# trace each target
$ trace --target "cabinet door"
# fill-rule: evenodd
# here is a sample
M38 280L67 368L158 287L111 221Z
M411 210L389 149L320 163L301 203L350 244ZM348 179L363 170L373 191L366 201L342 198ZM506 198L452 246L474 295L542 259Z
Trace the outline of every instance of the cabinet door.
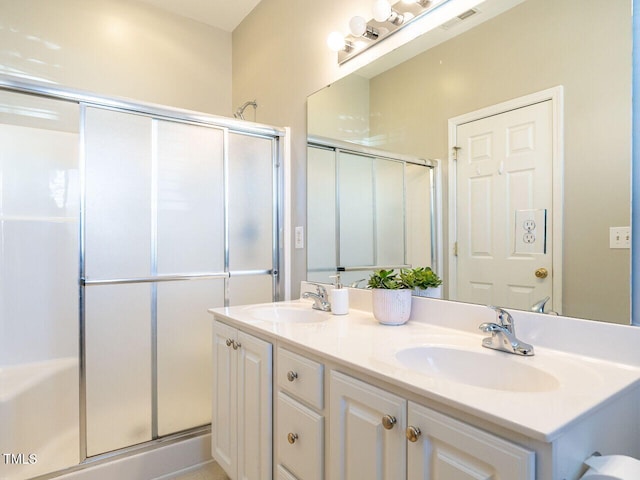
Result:
M535 453L463 423L419 405L409 402L407 439L410 431L413 427L416 441L408 441L408 480L488 480L501 479L535 480Z
M213 321L213 386L212 409L212 456L232 479L236 477L238 459L237 428L237 352L227 345L227 340L236 340L237 331L221 322Z
M360 480L364 479L397 480L406 478L406 443L404 431L406 427L406 400L381 389L332 370L330 382L330 454L329 477L333 480Z
M238 438L238 480L265 480L272 478L272 445L273 441L272 426L272 345L243 332L239 331L237 337L237 364Z

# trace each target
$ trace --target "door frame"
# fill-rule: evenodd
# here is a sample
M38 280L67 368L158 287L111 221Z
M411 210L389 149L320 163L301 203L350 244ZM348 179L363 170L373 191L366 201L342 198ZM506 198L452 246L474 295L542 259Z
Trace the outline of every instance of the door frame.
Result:
M447 249L449 282L448 288L449 298L454 298L457 294L457 257L454 250L457 239L456 210L456 185L457 175L455 159L456 155L457 131L458 126L488 117L497 115L546 101L551 101L552 115L552 219L553 239L552 254L552 273L553 283L552 290L554 311L561 314L562 310L563 220L563 197L564 193L563 180L564 152L564 97L563 86L556 86L551 88L516 98L455 117L448 119L448 240L449 249Z

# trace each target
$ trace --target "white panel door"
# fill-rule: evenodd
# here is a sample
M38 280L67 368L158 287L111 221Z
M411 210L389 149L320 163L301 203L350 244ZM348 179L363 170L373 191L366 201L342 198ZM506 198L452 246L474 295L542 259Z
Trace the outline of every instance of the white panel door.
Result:
M409 440L407 450L408 480L535 480L535 453L422 406L409 402L408 407L408 425L407 436Z
M457 255L455 299L472 303L493 304L525 309L546 296L551 296L553 276L552 267L552 101L547 101L457 126L456 135L458 151L456 169L456 209ZM546 278L539 278L535 272L546 272ZM552 308L552 300L547 305Z
M404 432L406 425L406 400L381 389L332 370L330 382L330 455L329 478L333 480L394 480L406 478L406 443Z

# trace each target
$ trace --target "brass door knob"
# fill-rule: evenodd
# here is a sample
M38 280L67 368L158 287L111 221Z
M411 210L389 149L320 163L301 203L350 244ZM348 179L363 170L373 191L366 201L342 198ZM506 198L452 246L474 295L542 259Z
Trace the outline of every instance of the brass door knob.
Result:
M294 444L298 438L298 435L295 433L290 433L287 435L287 439L290 444Z
M233 349L236 350L240 348L242 346L240 342L234 341L232 345Z
M287 377L288 381L293 382L298 378L298 376L297 372L291 371L290 370L287 374Z
M410 426L406 429L406 438L411 442L417 442L418 439L421 435L421 431L418 427Z
M397 421L395 417L390 415L385 415L382 419L382 424L385 429L389 430L393 428Z
M535 272L535 274L536 278L543 279L547 277L548 275L548 270L545 268L538 268Z
M232 345L235 342L231 339L227 339L226 342L226 344L228 347Z

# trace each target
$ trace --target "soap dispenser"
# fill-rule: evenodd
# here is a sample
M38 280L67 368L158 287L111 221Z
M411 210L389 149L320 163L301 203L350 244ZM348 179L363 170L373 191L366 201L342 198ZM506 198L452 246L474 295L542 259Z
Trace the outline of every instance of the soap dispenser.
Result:
M338 271L335 276L331 276L330 278L336 278L335 282L334 287L330 292L330 300L332 313L335 315L343 315L348 314L349 306L349 292L345 287L344 289L340 279L340 274Z

